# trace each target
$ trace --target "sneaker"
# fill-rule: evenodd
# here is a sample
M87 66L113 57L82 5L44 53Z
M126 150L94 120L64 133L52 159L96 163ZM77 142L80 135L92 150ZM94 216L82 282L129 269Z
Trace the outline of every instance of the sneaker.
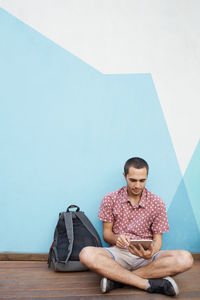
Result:
M176 296L179 294L179 290L177 285L175 281L170 277L164 277L166 278L154 279L149 279L149 282L150 286L147 290L147 292L152 293L159 293L164 294L170 296Z
M111 280L105 277L104 276L101 280L100 287L102 293L107 293L114 289L121 288L125 285L124 284Z

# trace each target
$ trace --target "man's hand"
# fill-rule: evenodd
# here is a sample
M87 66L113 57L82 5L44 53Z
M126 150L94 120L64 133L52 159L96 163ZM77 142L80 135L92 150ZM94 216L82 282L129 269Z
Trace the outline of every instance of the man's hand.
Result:
M129 236L123 235L118 235L116 241L116 246L120 248L126 248L128 247L130 243L130 239Z
M128 249L129 251L130 252L135 255L142 258L147 259L151 259L154 254L153 247L153 243L152 243L149 249L145 250L141 244L139 244L139 250L133 245L129 245Z

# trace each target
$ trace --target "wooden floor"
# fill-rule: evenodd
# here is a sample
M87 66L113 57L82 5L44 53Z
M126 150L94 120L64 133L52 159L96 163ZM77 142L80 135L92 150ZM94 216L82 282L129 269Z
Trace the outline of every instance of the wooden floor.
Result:
M102 295L99 288L100 276L94 273L90 272L57 273L50 269L48 269L46 262L16 261L0 261L0 299L51 299L84 299L95 300L106 299L119 300L124 299L139 300L170 299L170 297L157 294L150 294L135 288L127 287L111 291L109 294ZM191 299L195 300L200 299L200 261L196 260L192 269L182 274L180 274L174 277L180 289L180 294L177 299Z

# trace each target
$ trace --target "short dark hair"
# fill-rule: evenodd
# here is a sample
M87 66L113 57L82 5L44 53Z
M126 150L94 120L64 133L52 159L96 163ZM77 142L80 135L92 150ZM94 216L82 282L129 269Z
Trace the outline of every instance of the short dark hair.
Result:
M146 168L147 172L148 175L149 167L147 163L144 159L138 157L134 157L129 159L128 159L125 164L124 166L124 170L125 176L128 174L130 166L131 167L133 167L137 169Z

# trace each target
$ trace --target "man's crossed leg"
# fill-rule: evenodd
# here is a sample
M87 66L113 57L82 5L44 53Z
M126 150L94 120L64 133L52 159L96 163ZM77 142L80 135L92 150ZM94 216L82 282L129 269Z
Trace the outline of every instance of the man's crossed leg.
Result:
M80 253L80 261L90 269L98 273L103 276L101 283L101 291L104 293L121 286L124 284L137 287L151 293L160 293L175 297L179 292L178 287L174 280L170 277L168 277L187 270L192 267L193 261L192 255L188 251L182 250L173 250L163 251L158 254L155 259L144 266L132 271L121 266L118 262L114 260L112 254L103 248L89 247L84 247Z

